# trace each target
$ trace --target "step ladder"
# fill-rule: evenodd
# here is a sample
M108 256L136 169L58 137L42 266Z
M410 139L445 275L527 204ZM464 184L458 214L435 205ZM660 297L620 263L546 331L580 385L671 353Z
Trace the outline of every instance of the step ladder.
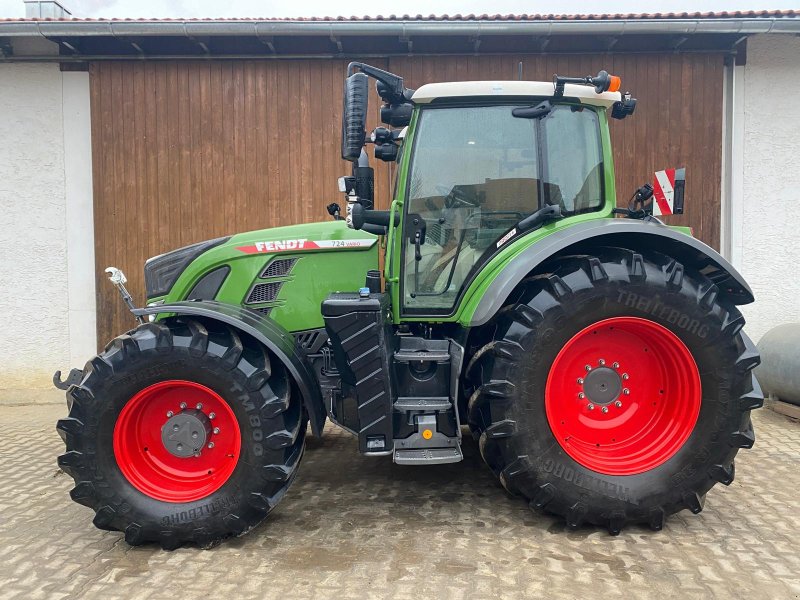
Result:
M395 449L394 456L394 462L403 465L431 465L460 462L464 458L459 444L452 448L430 448L408 449Z

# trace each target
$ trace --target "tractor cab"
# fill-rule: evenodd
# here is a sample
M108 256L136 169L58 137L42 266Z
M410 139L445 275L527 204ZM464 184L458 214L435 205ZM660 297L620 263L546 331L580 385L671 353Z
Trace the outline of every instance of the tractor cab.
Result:
M342 157L352 162L352 175L339 180L347 202L344 218L336 207L331 213L345 219L349 227L386 237L385 291L376 278L360 293L332 293L321 306L342 385L331 393L331 419L358 433L362 452L369 454L393 453L394 461L405 465L460 461L459 375L462 371L468 328L445 328L464 310L466 295L499 255L521 238L551 223L610 213L615 201L613 180L605 175L609 166L607 110L630 115L635 102L618 94L619 80L602 71L596 77L574 78L555 77L554 82L498 81L428 84L415 91L405 88L401 77L361 63L351 63L345 85L342 127ZM376 159L396 163L394 195L389 211L374 209L373 175L364 146L372 144ZM368 76L375 78L382 101L381 118L385 125L366 135Z
M387 291L394 297L393 307L399 317L452 317L471 282L502 248L532 229L556 220L592 213L609 213L615 202L613 179L606 180L606 164L609 168L607 109L621 119L634 111L636 101L618 93L620 80L602 71L596 77L570 78L556 76L554 83L519 81L452 82L428 84L415 91L405 88L400 77L358 62L349 66L344 95L342 157L353 162L353 175L339 188L347 194L347 222L350 227L388 236L389 258L386 262ZM372 211L371 180L364 144L373 144L376 159L397 162L395 192L390 211ZM377 79L377 90L384 102L380 115L385 124L399 128L378 127L368 137L364 129L367 110L367 75ZM359 197L358 189L368 191L368 198ZM414 150L402 153L401 143Z

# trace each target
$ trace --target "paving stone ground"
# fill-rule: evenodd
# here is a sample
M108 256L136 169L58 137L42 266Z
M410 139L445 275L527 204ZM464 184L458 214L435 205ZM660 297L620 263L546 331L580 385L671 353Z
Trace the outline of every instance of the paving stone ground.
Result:
M241 598L505 598L800 598L800 424L766 409L755 412L756 448L739 453L736 481L729 487L717 486L709 493L704 511L699 516L685 512L672 516L662 533L634 527L615 537L593 527L569 533L556 519L532 513L521 500L508 498L481 462L475 444L467 438L464 463L434 467L400 467L385 459L359 457L354 439L330 425L322 439L312 439L295 485L265 523L248 534L210 550L185 548L169 553L152 546L132 548L116 533L99 531L91 525L93 512L68 500L72 480L56 468L55 457L64 449L53 425L67 410L59 405L0 406L0 485L0 598L34 600L40 598L223 598L231 600Z

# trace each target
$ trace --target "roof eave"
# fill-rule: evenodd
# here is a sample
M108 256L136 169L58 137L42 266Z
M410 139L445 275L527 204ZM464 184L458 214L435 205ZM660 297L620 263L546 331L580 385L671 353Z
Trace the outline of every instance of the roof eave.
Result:
M142 21L0 21L0 37L42 36L48 37L134 36L138 37L149 36L290 36L295 35L318 36L379 36L446 35L495 36L533 35L545 36L585 34L594 35L657 34L661 35L726 34L800 33L800 18L792 17L752 18L642 19L496 21L477 20L443 21L410 20L376 21L269 21L196 21L190 20Z

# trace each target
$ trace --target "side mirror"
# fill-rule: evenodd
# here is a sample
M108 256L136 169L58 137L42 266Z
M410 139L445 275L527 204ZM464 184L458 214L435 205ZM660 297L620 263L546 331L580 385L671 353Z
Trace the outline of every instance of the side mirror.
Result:
M346 78L344 88L342 127L341 154L343 159L357 163L365 142L366 132L366 122L368 106L368 76L362 72L358 72Z

